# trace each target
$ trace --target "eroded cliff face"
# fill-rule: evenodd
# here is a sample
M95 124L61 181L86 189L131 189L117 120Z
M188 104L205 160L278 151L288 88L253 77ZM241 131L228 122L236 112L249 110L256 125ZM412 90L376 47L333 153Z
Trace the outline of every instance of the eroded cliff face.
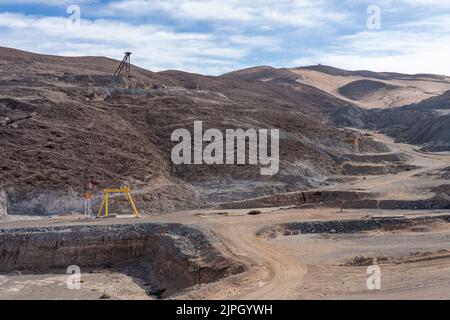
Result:
M209 283L239 272L243 271L243 267L230 259L223 257L220 253L212 244L211 240L196 228L175 224L150 224L146 223L133 225L83 226L31 228L19 229L0 229L0 272L22 271L27 272L47 272L51 270L59 270L64 274L69 266L76 265L86 272L93 269L113 268L125 272L142 281L152 282L156 287L164 290L164 296L168 296L197 284L199 280L203 283Z

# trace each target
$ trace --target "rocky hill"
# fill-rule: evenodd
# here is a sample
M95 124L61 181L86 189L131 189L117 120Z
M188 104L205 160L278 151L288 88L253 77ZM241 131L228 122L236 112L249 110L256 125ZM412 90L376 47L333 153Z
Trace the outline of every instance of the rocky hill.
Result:
M423 74L411 75L387 72L357 71L349 71L322 65L305 67L276 69L269 67L258 67L236 71L223 75L226 77L239 78L254 81L278 83L293 88L306 85L314 87L338 98L349 102L365 109L401 107L401 106L419 102L442 94L450 89L450 78L446 76Z
M360 152L379 152L388 151L385 146L351 130L342 127L348 125L363 126L371 119L367 112L354 104L320 88L298 81L299 74L287 69L256 68L216 77L198 75L177 71L153 72L132 66L132 78L116 77L112 75L119 62L108 58L94 57L71 58L40 55L0 47L0 189L8 193L11 209L17 213L29 213L44 214L80 211L80 196L85 189L88 179L94 182L96 191L95 208L99 204L100 189L127 184L132 187L140 207L146 212L160 212L178 209L211 206L218 203L237 201L281 192L301 190L333 183L332 176L343 173L348 154L354 153L354 142L357 137ZM260 166L242 165L174 165L169 157L174 144L170 139L172 131L181 127L192 131L194 121L203 121L204 130L211 128L224 129L273 128L280 129L280 172L272 177L260 176ZM115 201L119 209L124 205L121 201Z
M439 96L427 99L419 103L388 110L372 110L368 113L368 117L366 123L394 137L399 141L419 145L422 149L430 151L446 151L450 150L450 90Z
M267 67L259 67L241 70L224 75L226 77L240 78L253 81L276 84L296 90L301 87L309 86L349 103L338 108L324 109L319 107L320 112L328 117L329 121L340 127L354 127L379 130L393 137L398 141L416 144L425 150L438 151L450 150L450 110L450 78L442 75L420 74L411 75L387 72L357 71L349 71L322 65L287 69L278 69Z

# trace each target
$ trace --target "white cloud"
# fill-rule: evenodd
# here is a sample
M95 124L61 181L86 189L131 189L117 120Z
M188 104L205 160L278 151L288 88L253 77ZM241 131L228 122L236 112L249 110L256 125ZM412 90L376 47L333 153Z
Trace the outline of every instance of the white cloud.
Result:
M229 0L225 1L221 0L123 0L110 3L101 13L114 16L129 15L134 17L147 15L160 12L170 17L181 20L204 21L211 21L216 22L225 21L243 23L250 25L263 25L270 28L281 26L308 27L316 26L334 22L341 22L348 16L344 11L338 12L331 6L329 1L321 0L280 0L276 1L266 0Z
M319 51L306 58L297 59L293 61L293 65L307 65L320 63L351 70L360 70L387 71L407 73L430 73L450 75L450 66L447 59L450 55L450 34L440 34L439 37L430 37L430 33L426 32L391 31L383 31L381 32L362 32L349 36L344 36L338 39L337 44L328 50L330 52Z
M266 64L268 60L274 61L269 53L282 53L284 43L291 41L286 33L292 33L297 37L307 29L315 27L323 29L337 22L342 22L346 15L344 11L334 10L326 0L183 0L121 0L104 3L97 0L20 0L13 3L56 5L82 4L81 9L82 17L89 17L82 20L82 28L78 30L69 30L66 26L66 17L31 16L22 14L0 13L0 43L3 45L36 52L60 55L103 55L119 59L124 50L134 51L134 63L151 70L178 69L208 74L219 74L257 63ZM198 23L198 27L190 28L196 32L182 32L178 30L190 30L184 26ZM12 0L0 0L0 3L12 3ZM151 22L152 16L156 22Z
M450 2L446 0L399 0L400 4L404 3L405 5L414 6L425 6L429 8L435 8L450 7ZM396 2L393 0L391 0L392 3Z
M408 21L403 23L398 24L397 26L403 29L412 29L412 28L423 31L426 30L431 34L435 34L439 32L450 32L450 14L439 14L437 15L431 16L427 18L412 21Z
M5 4L33 4L37 5L58 6L66 6L76 4L86 4L95 3L98 1L96 0L0 0L0 5Z
M92 20L82 20L81 29L67 29L67 19L60 17L39 17L8 13L0 13L0 30L5 29L0 34L0 44L29 51L60 55L80 56L84 55L105 56L120 58L124 50L130 50L134 52L134 62L143 67L157 71L165 69L177 69L212 74L219 74L242 66L242 60L255 49L267 45L273 46L277 41L268 37L232 35L223 38L211 33L177 32L163 26L146 24L140 25L135 25L115 20L102 19Z
M450 52L450 11L450 1L438 0L377 0L376 4L382 6L382 30L375 32L364 31L366 12L363 4L373 4L372 0L348 0L342 1L318 0L119 0L106 3L94 0L0 0L0 4L13 3L57 5L82 4L82 16L90 19L84 19L80 30L68 30L65 17L51 17L6 13L0 13L0 41L2 45L43 53L67 55L103 55L120 59L124 50L134 51L134 62L141 66L152 70L177 69L209 74L218 74L254 64L268 64L272 62L279 67L292 61L296 65L322 63L350 69L372 69L377 71L422 72L450 74L447 59ZM297 54L302 59L295 59Z
M450 10L450 1L434 0L381 0L376 3L382 7L382 20L390 22L383 25L382 30L373 32L369 31L360 31L354 34L342 35L324 47L318 48L308 56L296 59L292 63L296 65L307 65L320 63L352 70L360 70L389 71L407 73L430 73L450 75L450 66L447 59L450 54ZM370 0L364 0L365 3L374 3Z
M344 0L344 2L350 3L354 2L363 3L367 5L377 5L384 8L394 9L401 10L407 10L411 8L416 8L421 7L423 8L436 9L446 8L450 7L450 2L447 0L376 0L378 1L370 0Z

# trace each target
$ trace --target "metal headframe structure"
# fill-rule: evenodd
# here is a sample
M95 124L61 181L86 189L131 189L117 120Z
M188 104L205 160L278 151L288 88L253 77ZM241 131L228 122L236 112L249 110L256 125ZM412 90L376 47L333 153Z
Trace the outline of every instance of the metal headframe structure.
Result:
M125 56L116 70L114 74L116 76L120 76L124 71L124 75L128 77L130 77L131 65L131 56L132 52L124 52Z

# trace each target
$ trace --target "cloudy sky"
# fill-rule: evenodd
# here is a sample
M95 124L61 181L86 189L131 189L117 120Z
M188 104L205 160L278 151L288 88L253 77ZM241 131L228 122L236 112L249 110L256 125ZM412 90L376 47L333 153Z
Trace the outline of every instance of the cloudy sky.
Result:
M351 70L362 69L411 73L434 73L450 75L450 0L199 0L0 0L0 45L41 53L71 56L89 55L104 56L120 59L124 50L133 51L133 63L154 71L175 69L215 75L242 68L259 65L270 65L276 67L292 67L322 63Z

